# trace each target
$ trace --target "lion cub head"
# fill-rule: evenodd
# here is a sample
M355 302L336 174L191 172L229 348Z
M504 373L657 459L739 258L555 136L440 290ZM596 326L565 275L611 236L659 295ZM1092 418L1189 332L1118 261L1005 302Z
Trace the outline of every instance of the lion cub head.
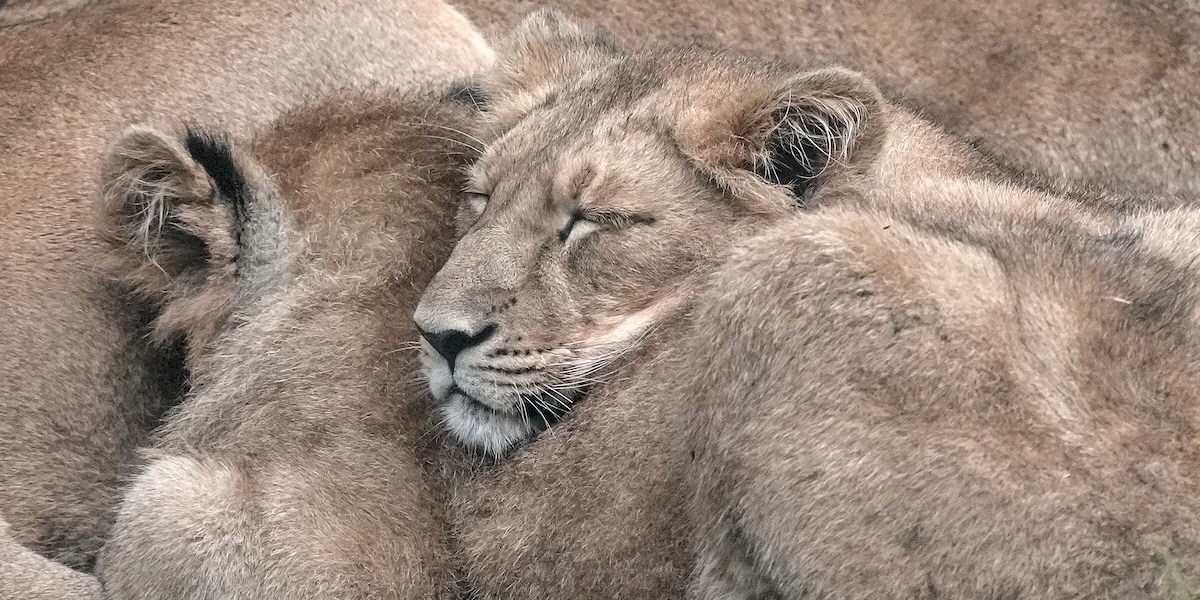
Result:
M101 176L99 228L111 245L107 257L111 270L159 307L153 334L161 340L185 339L191 369L200 358L225 354L231 333L250 325L290 330L294 316L287 307L304 295L303 312L309 319L318 301L346 305L354 298L371 296L373 289L389 290L376 313L408 294L414 306L420 289L448 253L454 204L471 144L463 130L476 115L435 88L382 94L349 92L333 95L288 113L250 140L235 141L227 134L190 128L161 129L145 125L132 125L107 150ZM406 318L398 327L412 329Z
M882 99L875 87L858 74L838 69L793 71L736 57L688 51L626 53L607 35L575 25L550 10L532 14L501 47L497 67L483 78L472 97L481 100L483 117L477 134L487 148L469 170L468 197L457 219L461 240L424 295L414 316L423 338L425 372L449 429L468 445L496 456L561 419L588 388L603 378L615 360L637 345L647 332L685 306L697 280L717 264L730 242L757 227L854 185L870 171L883 129Z

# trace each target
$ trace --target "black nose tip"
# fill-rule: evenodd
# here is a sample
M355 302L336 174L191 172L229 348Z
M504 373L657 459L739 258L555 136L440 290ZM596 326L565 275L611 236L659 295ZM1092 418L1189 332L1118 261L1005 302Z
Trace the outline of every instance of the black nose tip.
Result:
M492 335L495 329L495 325L488 325L474 335L458 330L449 330L433 333L420 329L420 333L439 354L444 357L452 372L454 368L456 357L464 350L482 343Z

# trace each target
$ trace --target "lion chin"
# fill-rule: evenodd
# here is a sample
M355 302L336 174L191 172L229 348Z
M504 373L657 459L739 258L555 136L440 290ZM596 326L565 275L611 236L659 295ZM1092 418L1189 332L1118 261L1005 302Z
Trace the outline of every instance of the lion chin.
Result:
M501 457L520 442L537 434L549 424L543 419L530 419L529 412L507 411L496 408L469 394L457 386L445 360L422 339L422 371L427 381L430 392L440 404L439 409L445 428L465 446L478 450L492 457Z

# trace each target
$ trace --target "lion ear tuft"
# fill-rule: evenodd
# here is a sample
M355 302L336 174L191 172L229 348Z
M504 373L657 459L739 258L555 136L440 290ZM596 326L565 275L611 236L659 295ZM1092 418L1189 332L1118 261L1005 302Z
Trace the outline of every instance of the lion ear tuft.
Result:
M754 197L752 181L763 182L785 189L795 205L800 205L826 182L838 175L861 170L874 160L883 127L883 100L876 87L862 75L848 70L833 68L793 76L775 84L763 81L743 82L738 92L723 99L709 110L700 111L680 128L681 146L703 167L712 172L718 182Z
M181 135L165 133L152 127L139 125L128 128L106 152L101 173L101 230L111 243L115 272L162 307L158 332L161 338L196 328L198 320L211 321L212 314L202 320L195 314L200 304L208 312L229 300L247 192L244 174L233 158L228 144L220 137L190 130Z

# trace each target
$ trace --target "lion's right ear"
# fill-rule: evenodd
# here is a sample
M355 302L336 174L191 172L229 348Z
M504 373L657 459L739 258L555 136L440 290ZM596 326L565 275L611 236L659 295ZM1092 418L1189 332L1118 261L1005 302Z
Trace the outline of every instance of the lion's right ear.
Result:
M695 109L685 113L676 132L680 147L703 169L735 196L748 201L760 209L770 210L805 205L810 197L836 180L846 181L867 172L876 160L885 128L882 96L874 84L861 74L837 67L804 73L750 75L721 86L712 86L717 91L696 90Z
M128 128L106 153L101 174L101 230L112 245L116 273L161 307L155 333L162 339L181 333L190 337L208 338L218 322L228 316L239 248L239 237L249 193L243 172L235 161L227 143L216 137L190 130L182 134L169 134L147 126L135 126Z

